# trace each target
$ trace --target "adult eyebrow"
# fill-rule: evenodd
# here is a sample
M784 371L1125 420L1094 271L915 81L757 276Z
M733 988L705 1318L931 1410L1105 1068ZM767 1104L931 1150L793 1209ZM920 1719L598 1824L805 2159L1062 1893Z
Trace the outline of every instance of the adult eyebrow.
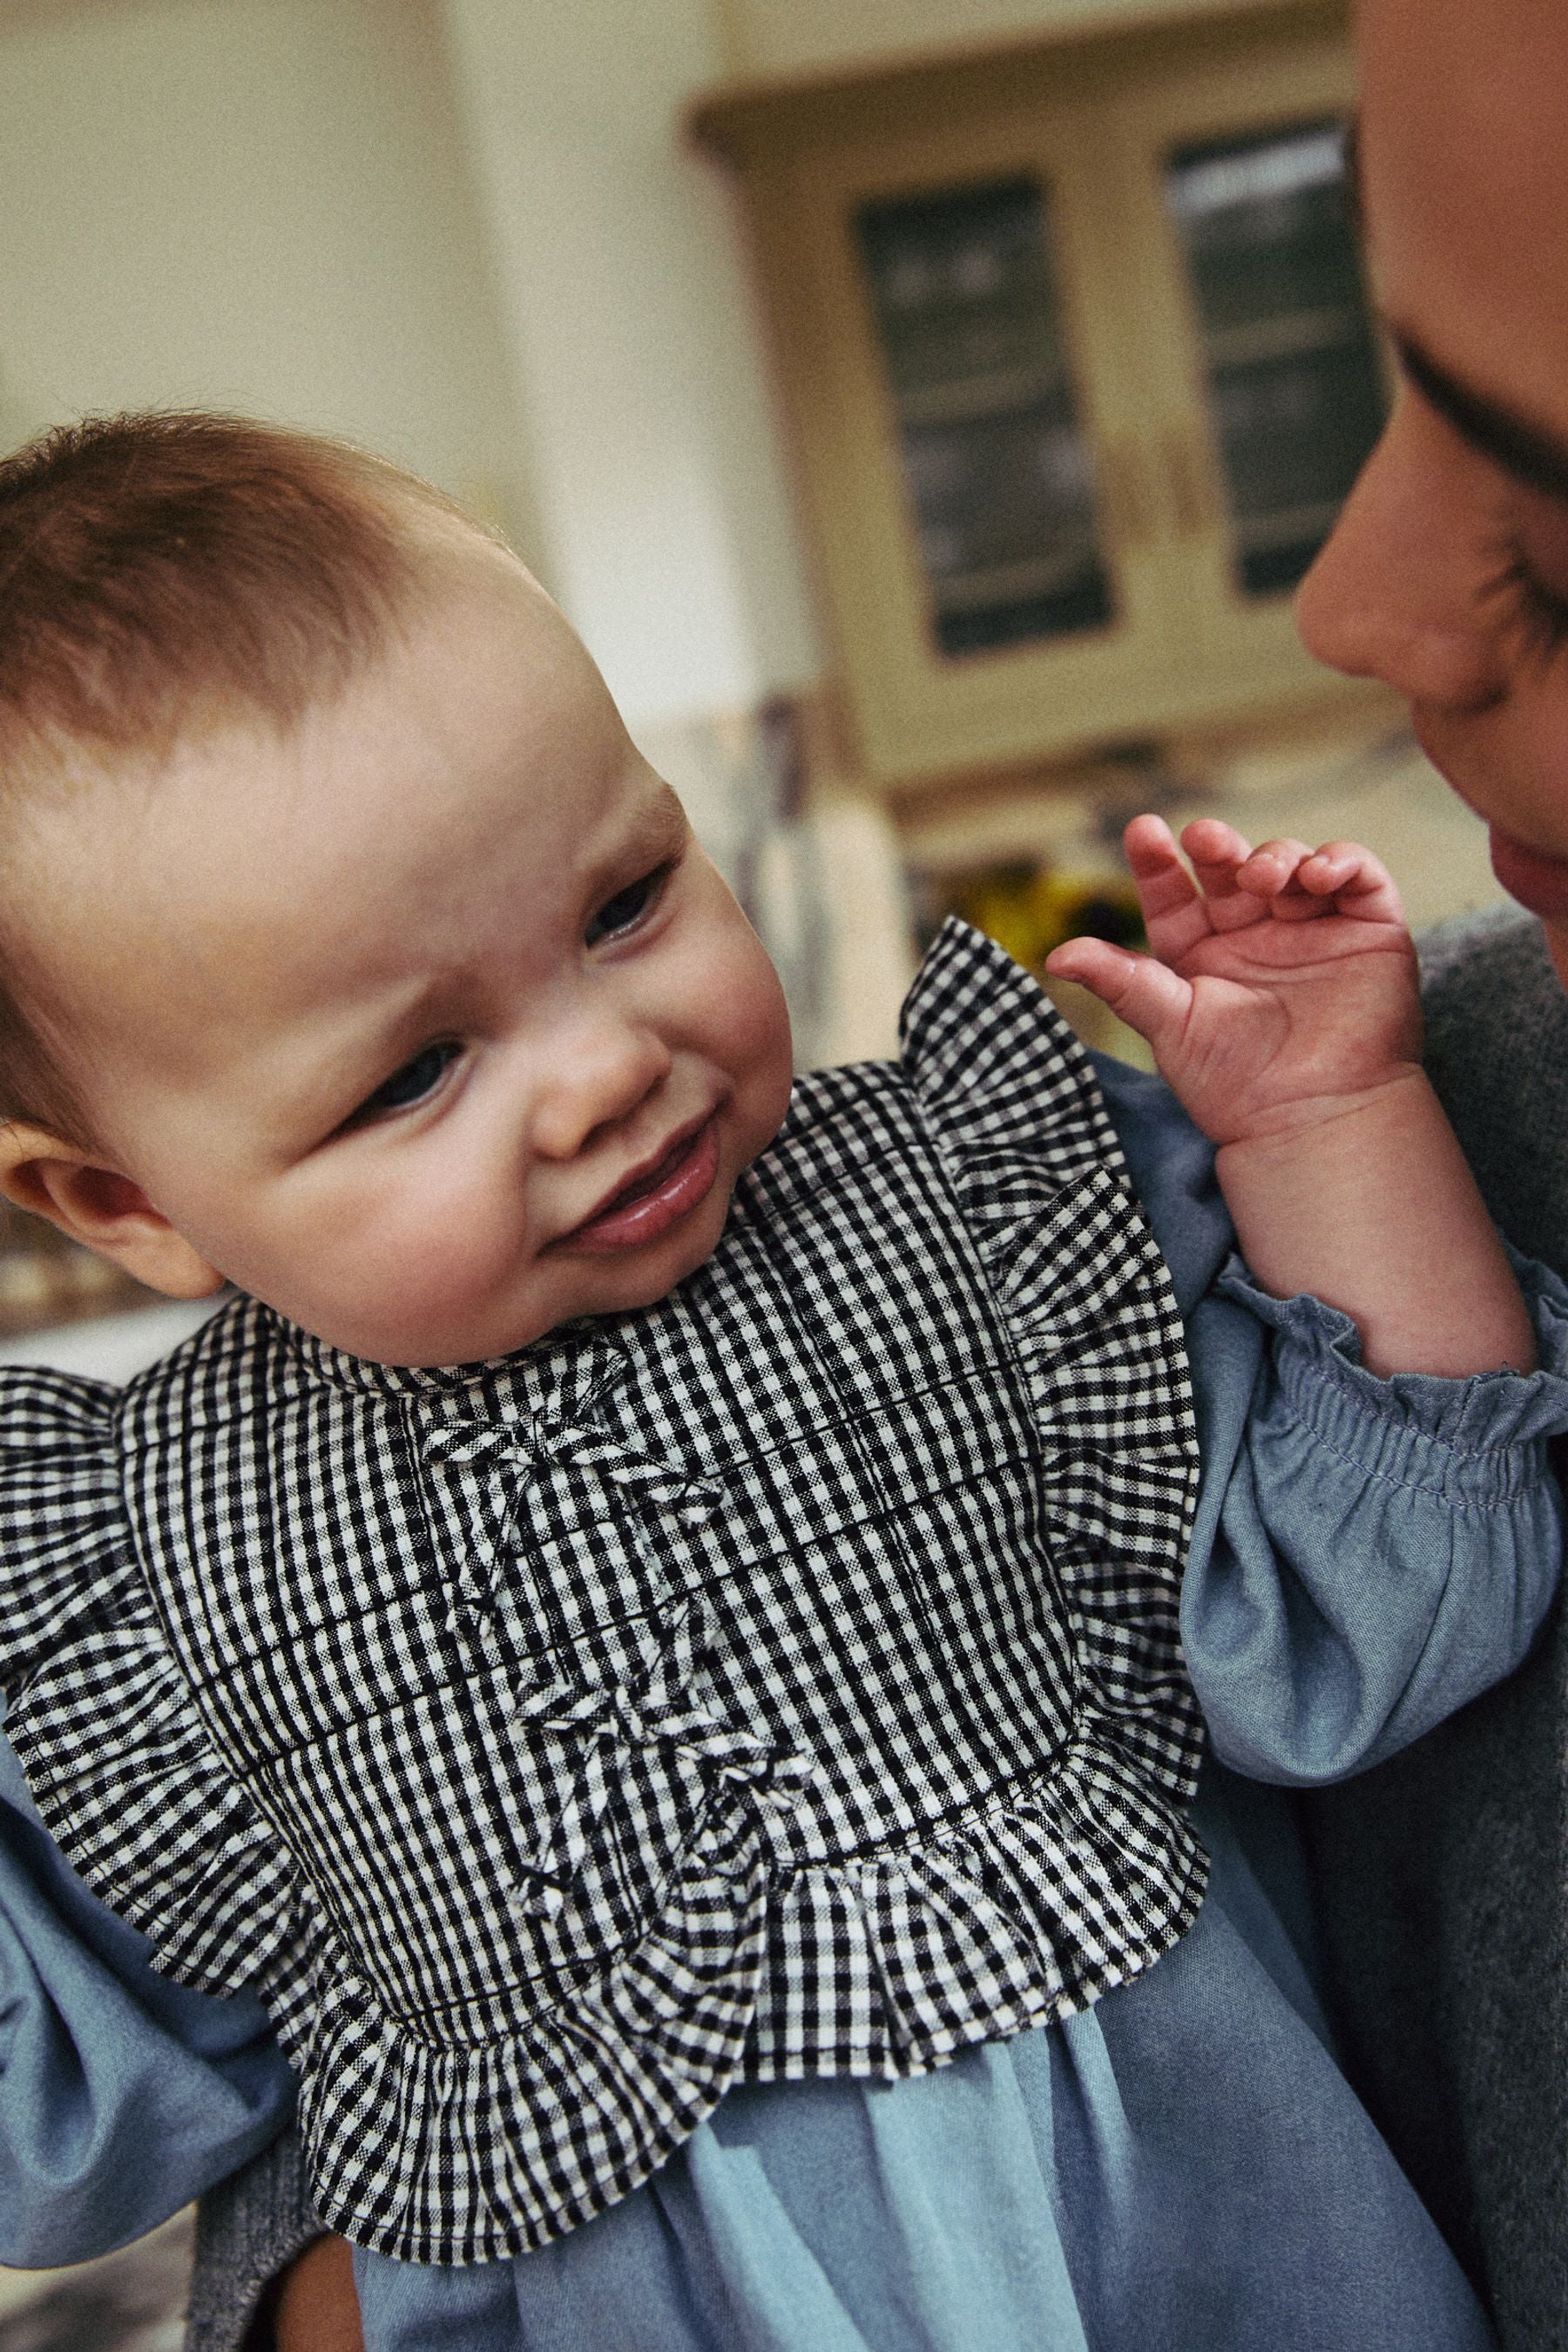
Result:
M1359 245L1365 241L1365 221L1360 151L1361 142L1360 110L1352 110L1343 123L1342 148L1344 197L1352 232Z
M1568 503L1568 443L1449 373L1409 332L1390 327L1391 339L1405 377L1425 401L1468 444L1528 488Z

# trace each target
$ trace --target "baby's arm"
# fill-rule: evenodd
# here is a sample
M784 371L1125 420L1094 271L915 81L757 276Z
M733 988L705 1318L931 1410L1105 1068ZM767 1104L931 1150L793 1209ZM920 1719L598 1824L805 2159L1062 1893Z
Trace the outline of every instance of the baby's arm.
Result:
M73 2263L105 2253L161 2222L205 2186L245 2162L285 2126L293 2106L293 2083L258 2000L211 2000L153 1971L142 1937L110 1915L77 1877L37 1820L8 1746L0 1738L0 2262L27 2268Z
M1451 1129L1423 1071L1415 955L1394 886L1379 862L1355 845L1272 842L1254 852L1230 825L1207 819L1183 833L1191 875L1162 819L1140 816L1124 836L1153 953L1142 957L1092 939L1070 941L1048 959L1052 974L1085 984L1150 1042L1163 1077L1217 1149L1216 1170L1245 1257L1260 1284L1281 1297L1310 1292L1353 1318L1372 1372L1419 1371L1455 1377L1507 1364L1528 1370L1535 1361L1534 1339L1522 1297Z
M1526 1373L1494 1369L1455 1379L1368 1373L1352 1321L1309 1296L1275 1299L1234 1258L1232 1223L1214 1181L1214 1152L1164 1085L1108 1060L1100 1079L1137 1190L1169 1266L1186 1328L1204 1475L1181 1600L1183 1648L1216 1753L1249 1776L1302 1787L1340 1780L1391 1755L1519 1666L1552 1599L1563 1550L1563 1500L1550 1470L1549 1440L1568 1425L1568 1290L1542 1266L1521 1270L1542 1369Z

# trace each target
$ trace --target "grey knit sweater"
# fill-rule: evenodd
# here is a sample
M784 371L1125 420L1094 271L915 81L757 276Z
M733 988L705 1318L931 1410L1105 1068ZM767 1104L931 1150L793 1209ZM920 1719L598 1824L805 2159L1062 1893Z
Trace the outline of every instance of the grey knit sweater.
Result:
M1491 2305L1505 2352L1568 2352L1568 1617L1559 1606L1523 1670L1377 1771L1302 1803L1327 1965L1352 2078L1408 2173ZM1434 934L1424 945L1429 1067L1497 1223L1519 1247L1568 1275L1568 1008L1534 921L1508 910Z
M1386 1766L1302 1806L1318 1891L1326 1965L1356 2084L1415 2182L1493 2305L1506 2352L1568 2352L1568 1618L1559 1610L1523 1671ZM1507 909L1433 933L1423 944L1430 1069L1498 1223L1518 1245L1568 1276L1568 1009L1533 921ZM268 2282L315 2234L295 2141L289 2136L203 2202L186 2352L239 2352Z

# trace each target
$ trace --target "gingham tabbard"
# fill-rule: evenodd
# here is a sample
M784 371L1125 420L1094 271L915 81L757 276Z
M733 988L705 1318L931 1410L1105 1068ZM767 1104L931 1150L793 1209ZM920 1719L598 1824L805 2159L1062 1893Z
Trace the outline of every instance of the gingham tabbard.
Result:
M462 2263L521 2252L592 2216L652 2172L738 2078L922 2072L968 2044L1079 2009L1161 1955L1195 1916L1205 1865L1185 1822L1200 1735L1179 1658L1175 1609L1197 1458L1178 1318L1085 1057L1029 979L973 932L945 929L907 1003L904 1059L804 1079L780 1137L743 1177L718 1254L653 1309L564 1328L510 1360L453 1370L395 1370L336 1353L243 1299L124 1392L42 1371L8 1371L0 1391L0 1532L7 1574L0 1650L9 1732L48 1823L88 1881L150 1937L165 1970L216 1992L259 1983L295 2064L320 2212L356 2242L406 2259Z

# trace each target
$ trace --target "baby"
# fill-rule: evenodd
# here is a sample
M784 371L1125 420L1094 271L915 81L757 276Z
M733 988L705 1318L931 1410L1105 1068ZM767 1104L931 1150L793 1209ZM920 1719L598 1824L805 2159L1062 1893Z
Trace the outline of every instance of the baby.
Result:
M352 2240L370 2346L938 2348L1484 2347L1480 2312L1329 2056L1304 1983L1218 1812L1194 1830L1201 1698L1220 1750L1264 1779L1321 1780L1385 1754L1518 1663L1550 1599L1563 1532L1544 1440L1568 1424L1563 1292L1537 1269L1513 1276L1421 1073L1413 956L1391 884L1368 855L1188 829L1195 881L1156 819L1128 835L1155 960L1080 941L1054 959L1140 1026L1217 1161L1157 1082L1091 1066L1025 974L959 925L938 939L907 1003L903 1062L793 1079L787 1017L769 961L557 610L515 561L423 485L344 447L222 417L144 417L79 427L0 466L3 1181L10 1197L166 1293L238 1292L192 1342L125 1389L16 1371L0 1388L5 1726L56 1837L174 1976L218 1993L258 1986L294 2064L319 2212ZM1194 1531L1197 1455L1179 1303L1194 1349L1205 1476Z

